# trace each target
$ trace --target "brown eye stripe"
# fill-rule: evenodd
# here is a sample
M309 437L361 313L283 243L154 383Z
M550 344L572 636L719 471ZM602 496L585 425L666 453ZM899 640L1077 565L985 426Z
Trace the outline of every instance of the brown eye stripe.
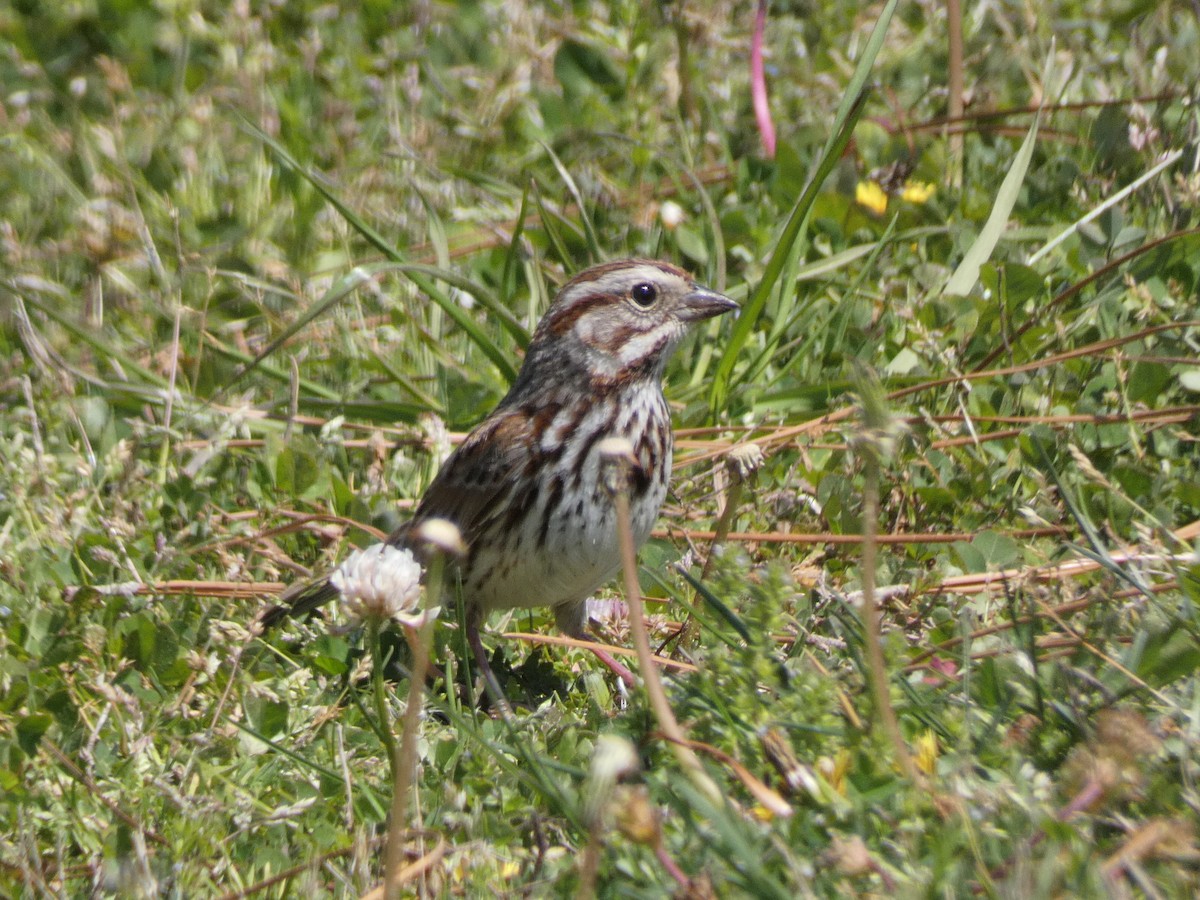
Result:
M543 324L548 334L560 336L570 331L582 316L591 310L612 303L613 298L610 294L597 293L579 299L560 311L550 310Z

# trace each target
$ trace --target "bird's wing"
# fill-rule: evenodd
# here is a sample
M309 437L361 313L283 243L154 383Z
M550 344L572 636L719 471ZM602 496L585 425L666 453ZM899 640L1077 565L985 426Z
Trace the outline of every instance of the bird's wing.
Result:
M511 496L519 485L531 485L533 476L544 454L538 440L540 430L537 419L546 412L534 413L523 407L498 409L474 430L445 462L423 496L412 519L391 537L393 543L406 544L413 528L430 519L441 518L456 524L469 548L477 537L515 504L519 506L525 498Z

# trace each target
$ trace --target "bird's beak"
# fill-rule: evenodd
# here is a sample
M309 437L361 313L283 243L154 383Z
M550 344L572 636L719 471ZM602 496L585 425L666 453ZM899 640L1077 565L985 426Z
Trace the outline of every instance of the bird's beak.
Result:
M686 321L700 321L739 309L738 304L724 295L701 286L695 285L693 290L683 297L680 312L681 318Z

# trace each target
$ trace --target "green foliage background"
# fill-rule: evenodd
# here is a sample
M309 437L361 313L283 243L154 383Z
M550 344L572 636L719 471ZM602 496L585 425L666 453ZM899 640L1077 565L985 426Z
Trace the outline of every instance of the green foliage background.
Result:
M435 473L441 452L502 396L530 332L561 281L588 263L632 254L671 258L741 301L762 297L738 345L719 321L680 350L666 373L684 456L659 537L641 555L657 627L685 618L694 591L668 564L680 559L701 577L681 529L711 530L729 482L720 458L734 441L756 439L768 457L731 521L738 534L705 575L697 674L671 677L671 701L690 734L784 791L760 741L766 728L783 734L806 775L788 817L768 814L720 754L703 757L730 800L717 808L684 778L638 693L624 702L588 655L496 639L520 719L512 730L435 686L423 728L414 855L447 843L418 889L434 894L574 895L582 848L599 841L598 894L646 897L681 891L664 856L690 877L692 896L1009 895L1195 896L1200 568L1198 205L1195 8L1171 3L988 5L965 10L967 120L946 123L946 6L898 3L850 144L817 190L805 228L780 242L784 224L815 171L882 4L771 3L764 40L778 154L765 158L751 108L748 63L755 6L749 3L602 3L28 2L0 2L0 814L0 890L10 895L360 895L377 883L391 780L364 685L364 635L314 622L262 640L248 629L273 586L328 567L376 529L391 528ZM857 604L863 506L865 433L853 411L863 395L890 410L891 442L882 462L881 534L925 536L884 546L880 569L893 700L909 745L925 749L928 790L902 778L867 696ZM587 818L588 770L600 734L627 736L642 760L628 794L661 814L661 845ZM1040 102L1046 105L1006 229L965 297L941 290L981 233ZM883 213L859 203L856 191L891 168L936 191L904 199L900 177ZM1004 588L954 590L949 579L1002 571ZM1176 150L1180 158L1117 202L1105 203ZM491 629L548 630L544 617L520 615ZM438 627L438 662L454 659L454 629ZM887 398L870 395L862 370L879 372ZM665 202L680 204L682 224L663 225Z

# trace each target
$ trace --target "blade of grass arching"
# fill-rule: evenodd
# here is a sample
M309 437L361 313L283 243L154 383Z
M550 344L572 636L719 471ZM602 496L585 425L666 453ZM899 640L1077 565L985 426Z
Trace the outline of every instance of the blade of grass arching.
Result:
M821 186L832 171L850 139L854 125L865 109L865 95L860 95L853 118L845 123L831 154L823 158L821 165L793 208L764 270L763 277L740 312L714 375L709 407L714 413L725 408L732 381L733 369L738 355L748 340L775 288L789 258L796 248L807 223L807 218Z
M371 280L373 274L367 270L371 267L356 267L333 284L325 293L323 297L311 306L292 322L261 351L236 372L229 382L214 392L213 399L218 399L230 390L246 376L257 368L295 335L363 284Z
M243 116L239 116L241 127L271 149L285 166L303 178L369 243L388 258L394 261L403 261L403 256L397 249L345 204L328 187L324 181L293 157L283 145Z
M762 373L773 361L777 363L784 353L790 354L793 361L806 361L822 357L811 349L818 340L829 346L840 346L848 320L848 305L843 305L827 319L839 322L839 331L831 338L828 324L809 320L813 314L811 307L800 308L777 329L779 336L798 333L802 336L785 344L779 344L779 337L772 338L746 367L743 381L759 385L759 397L782 378L794 378L804 371L805 366L788 360L778 366L778 373L770 384L761 384ZM868 258L844 296L854 296L873 269L875 261L891 240L896 218L895 217L879 240L849 248L829 257L800 266L791 278L794 283L815 279L839 270L864 256Z
M473 323L469 329L463 324L467 318L461 308L442 293L434 291L428 277L435 277L459 287L472 284L467 279L457 279L447 269L406 263L403 254L345 204L313 173L301 164L277 141L243 118L242 126L273 150L283 163L302 177L330 203L355 231L394 264L395 270L403 273L423 292L430 296L467 332L469 337L501 370L510 382L515 379L515 371L494 343ZM489 311L499 316L501 324L525 345L528 339L521 327L490 293L477 285L470 285L469 289Z
M690 599L680 595L677 585L667 581L663 576L662 571L653 569L647 566L640 566L639 576L647 583L655 585L666 595L671 606L691 612L703 631L730 649L736 649L742 646L741 637L719 626L718 618L708 614L707 607L695 610L690 604ZM662 649L655 651L661 654Z
M239 351L221 342L210 332L206 332L202 340L216 353L228 359L242 363L247 367L254 361L258 370L272 379L284 384L290 384L292 377L290 371L284 371ZM301 378L298 385L313 396L332 401L337 401L341 399L335 392L321 384Z
M1176 150L1167 154L1165 158L1129 185L1114 194L1062 231L1029 257L1028 265L1032 266L1084 225L1100 216L1111 207L1121 202L1132 193L1176 162L1183 154L1183 150Z
M821 415L828 411L831 401L848 393L854 387L849 380L843 378L811 384L804 384L789 388L768 392L764 389L762 393L755 398L751 407L756 416L768 415L791 412L793 416L802 415L807 418Z
M600 262L604 256L582 196L574 180L565 166L547 143L540 142L558 172L574 202L578 211L579 218L583 228L589 256L589 262L594 263Z
M1009 218L1017 200L1035 148L1041 110L1035 115L1026 136L1013 161L998 191L991 211L977 238L967 250L958 266L947 282L943 292L953 296L966 296L976 285L982 265L988 260L1008 224Z
M739 617L705 585L682 566L676 566L676 571L683 576L688 583L705 602L712 609L728 624L733 628L744 641L751 644L752 640L749 630Z
M20 297L26 304L38 310L78 340L90 347L103 357L112 360L126 374L134 374L146 384L161 389L168 388L168 381L139 364L131 357L117 350L103 340L101 335L81 326L69 318L62 315L52 306L43 302L40 298L26 290L16 290Z
M225 281L240 283L249 289L264 295L273 295L279 297L288 302L298 304L304 301L303 296L281 285L253 275L248 273L229 269L219 268L213 270L215 276Z
M373 350L369 350L372 359L388 376L392 381L409 394L426 410L434 413L440 417L444 417L446 413L444 406L430 395L416 386L410 378Z
M425 405L396 401L374 400L349 400L342 398L333 401L305 396L302 404L304 409L312 414L330 418L341 415L354 420L356 424L375 423L386 426L401 422L415 422L420 414L427 411Z
M382 263L379 271L397 271L409 278L426 292L430 293L430 288L422 285L431 279L443 282L470 294L475 301L488 310L522 349L528 345L530 334L497 295L482 285L452 270L418 263ZM438 292L437 298L430 294L457 322L461 322L456 313L463 313L462 307L442 292ZM490 339L482 338L494 347ZM472 341L478 342L473 336Z
M1035 113L1029 129L999 189L992 209L978 237L966 253L944 288L944 293L956 296L966 296L977 284L981 267L990 257L999 239L1007 227L1009 218L1017 200L1035 148L1041 113L1052 90L1052 84L1055 78L1055 51L1053 40L1043 67L1041 79L1042 101Z
M485 288L454 272L423 264L414 263L383 262L357 266L335 283L318 302L290 325L246 366L233 380L230 386L258 366L296 333L364 283L381 274L394 271L405 275L419 286L424 285L423 293L441 307L467 335L470 340L498 367L510 384L515 378L515 371L510 360L511 355L503 352L460 305L433 284L435 280L447 283L469 293L490 310L502 310L500 321L522 346L528 344L528 334L507 310L503 310L495 296Z
M746 305L740 313L716 371L710 396L710 410L715 414L725 407L730 388L736 358L752 333L787 261L806 230L809 213L823 184L841 157L865 108L867 82L874 62L881 48L898 0L889 0L882 10L844 93L816 171L790 213L764 270L763 277Z
M796 270L795 278L797 282L815 280L843 269L853 262L865 256L876 256L886 241L890 228L880 240L853 246L823 258L805 263ZM921 230L924 231L944 231L944 229ZM870 265L864 265L865 270L870 271Z
M517 215L505 257L500 284L500 301L506 309L511 309L512 292L515 284L515 274L519 261L519 250L526 220L530 190L527 182L522 193Z
M425 282L424 293L441 306L470 339L499 370L510 385L516 378L516 371L510 360L511 354L504 353L483 331L471 316L451 298L435 287L432 281L422 278L421 281ZM411 265L396 266L397 269L413 269ZM417 277L410 276L417 283Z
M542 197L540 186L534 181L532 187L541 227L560 262L569 268L572 264L572 256L568 251L566 243L558 227L561 217L556 213L552 213Z

